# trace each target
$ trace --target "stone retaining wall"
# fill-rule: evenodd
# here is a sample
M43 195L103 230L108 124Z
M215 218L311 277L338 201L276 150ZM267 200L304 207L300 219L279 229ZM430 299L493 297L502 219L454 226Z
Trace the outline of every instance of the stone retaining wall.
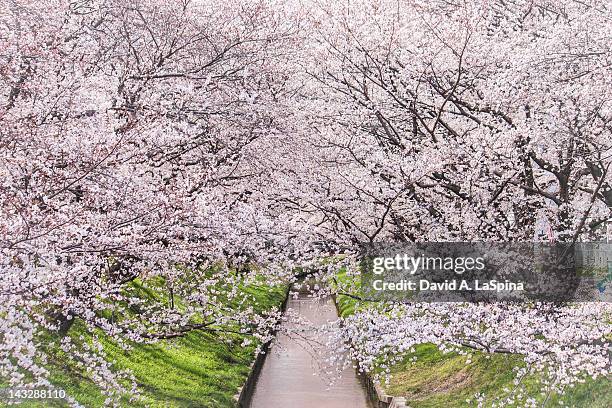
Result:
M250 405L258 378L264 364L266 358L269 352L269 349L273 340L272 340L263 345L262 349L263 353L259 353L251 365L249 374L243 386L239 388L238 393L234 397L234 399L238 408L248 408ZM289 294L289 290L288 290L284 300L281 305L281 312L285 312ZM273 334L276 335L275 331Z
M364 383L368 396L373 404L374 408L407 408L406 399L403 397L393 396L387 395L381 387L376 383L375 383L368 374L360 376Z
M377 382L374 382L368 374L359 374L359 379L363 382L369 398L375 408L407 408L405 397L391 396L387 395ZM340 311L336 301L336 297L334 294L332 297L337 310L337 314L340 315Z

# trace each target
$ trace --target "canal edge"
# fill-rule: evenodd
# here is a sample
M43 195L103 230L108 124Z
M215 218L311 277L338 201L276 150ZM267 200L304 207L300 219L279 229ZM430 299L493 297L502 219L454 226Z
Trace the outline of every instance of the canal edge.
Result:
M356 374L364 384L368 397L373 404L375 408L407 408L406 401L405 397L393 396L386 394L380 385L375 382L368 373L361 373L357 372ZM336 309L337 315L340 316L340 310L336 298L336 294L332 294L332 298Z
M274 330L271 334L275 337L263 345L261 350L255 359L251 364L249 373L245 382L238 390L237 394L234 396L235 406L239 408L249 408L250 406L257 382L269 351L269 349L276 336L278 330ZM284 314L290 294L290 288L288 286L285 297L280 307L280 311Z

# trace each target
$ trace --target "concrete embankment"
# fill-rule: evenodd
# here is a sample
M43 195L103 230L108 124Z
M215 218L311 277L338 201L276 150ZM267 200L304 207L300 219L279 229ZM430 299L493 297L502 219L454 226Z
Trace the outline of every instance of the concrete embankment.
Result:
M287 321L285 328L289 334L280 333L272 345L262 365L254 390L249 406L253 408L273 408L280 407L303 408L372 408L364 384L356 374L352 367L347 367L339 378L330 387L327 373L330 369L327 365L326 357L336 351L327 348L325 335ZM337 320L335 305L331 298L323 299L312 299L303 293L296 299L288 299L287 310L292 310L318 327Z

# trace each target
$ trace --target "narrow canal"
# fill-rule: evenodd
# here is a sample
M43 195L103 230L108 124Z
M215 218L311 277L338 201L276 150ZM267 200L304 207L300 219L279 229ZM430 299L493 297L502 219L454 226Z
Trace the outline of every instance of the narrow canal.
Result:
M343 371L340 379L330 386L325 373L325 357L333 351L326 346L326 339L307 332L301 333L299 327L294 324L287 328L300 334L294 335L279 334L269 351L257 383L251 404L252 408L371 408L364 388L353 368L349 367ZM336 310L330 298L321 300L309 298L303 293L296 299L289 299L287 306L288 311L292 310L318 327L337 319Z

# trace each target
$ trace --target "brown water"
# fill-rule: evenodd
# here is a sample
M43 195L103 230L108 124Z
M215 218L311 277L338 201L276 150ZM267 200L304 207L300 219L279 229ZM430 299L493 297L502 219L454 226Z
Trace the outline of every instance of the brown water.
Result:
M279 334L269 351L257 383L251 405L252 408L371 408L362 384L352 367L346 368L331 387L325 372L329 367L324 358L334 351L325 346L325 336L314 335L310 329L302 331L300 327L286 323L285 327L290 329L294 334ZM302 295L297 299L289 299L286 310L293 310L317 326L337 320L336 310L331 299L317 300Z

